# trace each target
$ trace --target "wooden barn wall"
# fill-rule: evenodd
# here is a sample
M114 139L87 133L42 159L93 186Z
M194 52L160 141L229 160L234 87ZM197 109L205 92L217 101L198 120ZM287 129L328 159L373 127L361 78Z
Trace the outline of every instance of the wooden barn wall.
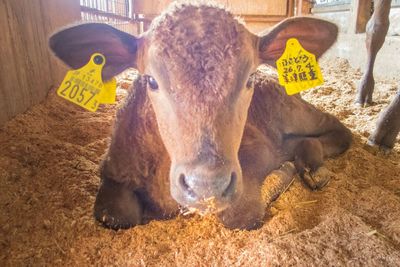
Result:
M293 9L293 4L294 0L253 0L249 1L235 0L215 0L218 2L228 7L235 14L240 16L245 20L248 27L254 32L258 32L277 23L292 14L290 9ZM147 18L147 24L156 16L162 12L172 1L170 0L134 0L134 13L139 14L143 14L145 18Z
M33 105L38 103L43 100L51 87L57 85L65 74L66 68L53 57L48 49L48 37L54 30L69 23L80 20L80 11L79 0L0 0L0 126L17 114L23 112Z

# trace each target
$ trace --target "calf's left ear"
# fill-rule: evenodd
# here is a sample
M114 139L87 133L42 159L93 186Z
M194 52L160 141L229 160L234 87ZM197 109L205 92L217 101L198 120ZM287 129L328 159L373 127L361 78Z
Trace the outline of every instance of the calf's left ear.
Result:
M290 18L283 21L277 25L270 31L264 35L259 37L259 56L261 63L265 63L270 65L276 67L275 61L283 54L285 49L287 40L290 38L297 38L301 45L308 51L314 54L318 58L324 54L332 45L337 40L338 29L336 25L330 22L323 20L310 17L297 17L293 18Z
M77 69L85 65L90 59L92 54L96 53L100 53L104 55L107 60L102 72L103 80L108 80L126 69L130 67L137 67L136 64L139 39L124 32L118 30L106 24L96 23L87 23L74 26L61 30L50 37L49 45L53 52L63 61L72 68Z

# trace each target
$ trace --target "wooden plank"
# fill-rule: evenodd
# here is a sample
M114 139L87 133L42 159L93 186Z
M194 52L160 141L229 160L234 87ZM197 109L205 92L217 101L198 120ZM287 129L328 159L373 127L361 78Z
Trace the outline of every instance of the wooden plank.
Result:
M366 25L371 15L371 13L372 1L360 0L352 0L352 9L350 17L348 33L361 33L365 32Z
M18 43L22 51L13 59L17 62L19 71L19 77L21 89L28 90L25 94L27 98L25 104L26 106L30 106L39 102L45 97L52 81L52 72L51 67L48 63L48 59L49 55L47 51L48 44L46 31L42 23L43 15L40 2L39 0L21 0L19 1L13 1L13 8L17 17L15 18L19 23L14 24L16 28L15 33L19 33L18 35L14 35L15 43Z
M173 0L135 0L134 2L133 9L135 14L154 15L160 14L172 1Z
M272 0L253 0L249 1L235 0L216 0L221 4L227 7L235 14L243 17L249 27L253 32L257 32L259 29L263 29L271 26L279 22L283 19L289 16L293 16L294 6L294 0L284 0L280 1ZM169 5L171 1L165 0L135 0L133 8L135 13L143 15L144 16L140 20L144 22L144 29L146 30L150 24L153 18L159 14Z
M216 0L216 2L220 3L229 8L234 14L241 15L264 15L287 16L288 1L264 0L254 0L250 1L234 0ZM142 14L146 16L154 16L161 13L172 1L170 0L135 0L133 9L136 14Z
M294 14L295 8L294 9L295 5L295 0L288 0L287 9L287 17L292 17L296 14Z
M81 17L80 0L40 0L43 12L43 17L42 22L45 29L46 35L46 45L48 39L50 35L60 28L75 22L80 21ZM49 86L57 86L62 80L65 74L67 67L52 55L52 53L49 49L47 44L44 48L45 48L49 55L48 57L49 61L52 71L52 84Z
M32 18L41 17L40 8L37 1L19 0L17 1L7 1L6 5L8 33L11 43L6 44L5 50L11 51L12 55L5 62L13 66L13 69L7 72L0 71L3 77L2 80L6 80L6 84L10 84L5 89L9 100L6 106L8 116L22 112L33 103L37 103L39 99L43 99L45 94L43 89L38 89L44 84L49 84L50 74L51 72L48 64L43 64L43 60L47 60L46 55L42 52L46 50L40 48L40 41L44 38L43 26L34 22Z
M297 15L307 15L311 13L312 3L308 0L298 0L297 3Z
M10 118L43 100L51 87L58 84L65 72L65 68L52 57L48 48L48 40L49 34L57 28L66 24L66 17L69 23L80 18L79 0L70 0L66 1L56 0L4 0L0 2L0 63L0 85L0 125L4 124ZM74 2L78 5L72 20L69 7ZM51 10L51 14L45 12Z
M270 16L252 15L245 15L241 17L247 22L275 22L280 21L286 18L286 16Z
M9 3L0 0L0 63L0 112L0 126L8 119L15 114L21 111L19 108L21 105L17 101L22 95L20 91L14 91L19 86L18 81L16 65L12 62L15 51L10 28L8 19L10 11Z
M286 18L285 16L243 16L243 20L244 19L246 23L246 27L253 33L258 34L265 32L266 30L271 28L278 23Z
M273 0L254 0L250 1L234 0L228 0L227 5L231 10L234 14L241 15L257 15L280 16L287 16L287 10L288 2L283 0L279 1ZM224 2L223 0L218 2Z

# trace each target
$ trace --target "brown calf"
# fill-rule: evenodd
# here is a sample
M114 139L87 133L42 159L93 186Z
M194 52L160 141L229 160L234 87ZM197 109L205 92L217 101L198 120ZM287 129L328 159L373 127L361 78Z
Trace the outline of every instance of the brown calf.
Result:
M261 185L266 175L288 161L294 161L296 168L302 177L311 177L322 164L324 158L340 154L348 148L351 142L351 132L334 117L320 111L297 96L288 96L273 75L255 71L262 62L275 67L275 61L282 55L288 38L296 37L305 48L319 57L335 42L338 28L332 23L312 18L294 18L285 20L265 35L260 37L252 34L230 13L218 6L207 4L174 4L153 22L149 30L140 37L134 37L103 24L84 24L66 29L53 35L50 40L50 45L56 55L74 69L85 64L94 52L105 54L107 61L102 73L105 81L129 67L137 67L144 76L136 81L133 90L118 113L113 136L107 155L101 167L102 181L95 204L95 217L106 226L113 228L126 228L142 223L145 217L164 218L175 215L181 206L197 209L201 212L214 212L227 227L251 229L262 222L266 206L261 199ZM310 184L314 189L320 185Z

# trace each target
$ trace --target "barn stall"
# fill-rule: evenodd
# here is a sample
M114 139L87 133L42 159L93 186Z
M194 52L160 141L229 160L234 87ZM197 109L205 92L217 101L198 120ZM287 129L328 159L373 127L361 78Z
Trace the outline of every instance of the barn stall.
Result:
M385 43L378 55L375 67L375 81L374 104L364 107L354 104L357 87L365 69L366 55L365 42L365 26L373 11L370 1L353 0L285 1L240 1L234 0L220 1L245 21L251 31L257 33L276 24L288 17L307 15L332 20L340 26L338 41L320 61L325 83L302 93L303 98L322 110L333 114L353 132L353 143L348 151L337 157L326 160L323 164L333 177L322 190L312 191L305 186L296 175L293 183L269 206L262 226L255 230L231 230L224 227L213 215L181 214L171 220L154 220L127 230L110 230L103 227L93 219L93 207L100 182L99 166L110 142L117 109L131 91L129 87L139 74L133 68L117 77L117 104L101 105L96 112L90 112L59 97L55 92L69 68L55 58L48 48L48 37L57 29L78 21L94 21L107 23L123 31L137 35L147 30L151 22L172 1L74 0L5 0L0 2L1 53L0 80L0 262L1 266L86 266L90 265L145 266L398 266L400 259L400 145L398 136L392 150L388 151L367 144L367 140L374 128L379 114L395 96L398 89L400 68L397 58L400 46L399 29L400 1L393 0L389 19L391 23ZM261 66L259 71L271 71Z

